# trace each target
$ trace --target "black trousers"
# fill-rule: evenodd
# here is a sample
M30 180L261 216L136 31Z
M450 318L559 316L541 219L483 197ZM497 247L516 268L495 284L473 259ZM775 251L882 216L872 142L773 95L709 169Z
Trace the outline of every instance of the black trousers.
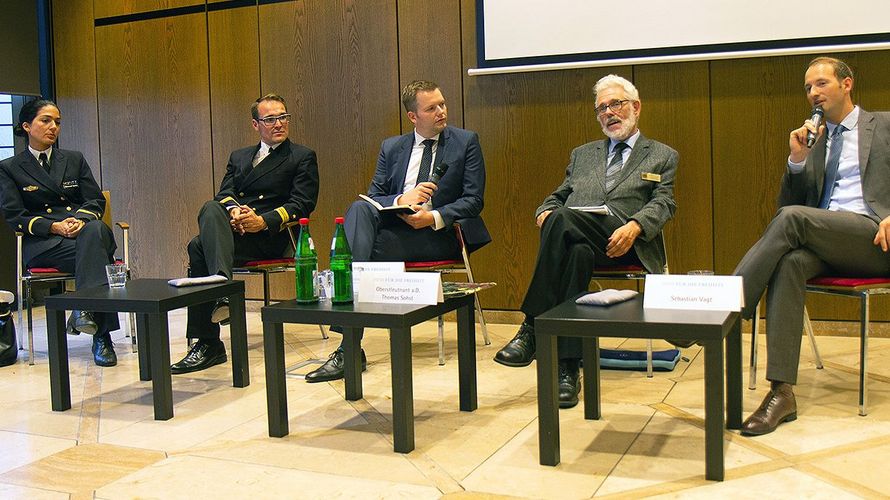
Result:
M54 267L63 272L74 274L76 287L83 288L106 285L108 281L104 266L114 262L114 253L117 248L112 230L100 220L95 220L86 223L75 239L62 238L58 245L32 258L28 263L28 267ZM117 313L95 313L94 318L98 327L97 335L120 329Z
M189 242L187 250L189 258L189 275L193 277L216 275L223 275L230 279L236 262L247 262L253 260L279 258L287 254L289 239L286 234L271 234L267 231L242 235L234 233L230 224L230 215L223 205L212 199L204 204L198 216L199 234ZM211 315L214 303L208 303L189 307L186 334L187 338L204 339L219 339L220 333L219 325L211 322Z
M555 210L546 218L541 231L539 250L532 279L521 308L530 324L534 318L577 294L588 289L594 267L612 265L641 265L633 249L617 259L608 258L605 251L610 235L624 223L617 217L586 213L562 207ZM581 338L558 337L558 354L560 359L581 359Z
M453 228L444 228L438 231L431 228L414 229L393 214L383 215L372 205L364 201L355 201L346 212L344 228L355 262L378 261L404 262L461 259L460 247ZM336 332L339 328L335 326L331 329Z

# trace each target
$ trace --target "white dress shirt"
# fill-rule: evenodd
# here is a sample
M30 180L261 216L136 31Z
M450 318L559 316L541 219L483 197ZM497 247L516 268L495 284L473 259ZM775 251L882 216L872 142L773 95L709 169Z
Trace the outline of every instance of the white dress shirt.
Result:
M432 147L431 174L432 168L435 163L438 147L440 133L430 138L426 138L420 135L415 128L414 135L414 144L411 151L402 194L406 193L416 186L418 177L424 148L423 140L431 139L435 141ZM430 210L432 206L431 200L421 206L433 215L435 222L433 226L433 230L439 230L445 227L444 221L437 210ZM393 205L400 205L400 197L397 197L394 201Z

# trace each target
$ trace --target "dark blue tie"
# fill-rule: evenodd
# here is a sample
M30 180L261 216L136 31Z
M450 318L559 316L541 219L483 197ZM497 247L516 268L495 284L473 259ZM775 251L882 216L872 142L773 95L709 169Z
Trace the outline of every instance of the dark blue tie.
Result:
M40 163L42 168L48 173L49 173L50 167L48 163L48 158L46 153L40 153L39 156L39 161Z
M429 178L432 160L432 147L436 141L432 139L427 139L422 142L424 148L421 160L420 167L417 179L417 183L426 182Z
M827 209L831 199L832 192L837 181L837 177L840 157L843 146L843 137L842 132L847 129L842 125L837 125L830 138L830 149L825 168L825 175L820 203L818 208Z

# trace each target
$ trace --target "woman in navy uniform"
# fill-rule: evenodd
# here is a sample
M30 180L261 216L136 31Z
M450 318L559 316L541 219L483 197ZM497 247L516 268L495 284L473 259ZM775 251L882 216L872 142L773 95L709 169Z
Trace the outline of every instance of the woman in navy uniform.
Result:
M82 154L76 151L53 148L60 131L60 111L53 101L37 98L22 106L14 133L28 139L28 150L0 162L0 202L6 221L16 231L24 233L23 257L28 267L51 267L74 274L77 288L107 284L104 266L112 262L116 246L112 230L101 221L106 202ZM119 329L117 314L74 311L67 321L68 334L86 333L93 335L92 350L96 365L113 366L118 363L109 332Z

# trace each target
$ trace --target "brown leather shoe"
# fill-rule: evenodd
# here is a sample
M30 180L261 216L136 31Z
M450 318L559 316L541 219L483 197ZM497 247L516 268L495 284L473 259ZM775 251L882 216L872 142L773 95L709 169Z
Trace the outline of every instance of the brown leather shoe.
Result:
M795 397L790 384L786 383L774 383L772 388L763 401L758 409L754 412L743 422L741 430L742 435L756 436L771 433L782 423L797 420L797 409Z

